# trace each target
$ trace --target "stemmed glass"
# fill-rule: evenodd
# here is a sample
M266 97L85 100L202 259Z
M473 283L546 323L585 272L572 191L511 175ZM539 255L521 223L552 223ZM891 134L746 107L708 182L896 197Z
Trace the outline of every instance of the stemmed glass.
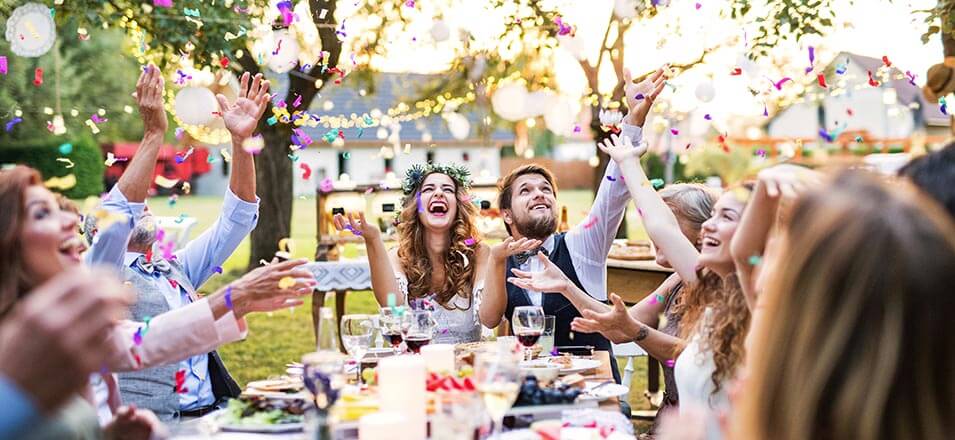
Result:
M403 308L395 307L386 307L380 309L379 320L381 326L380 331L386 343L390 344L395 354L398 354L400 345L403 341L402 324L402 316L406 313Z
M358 385L362 386L361 369L361 359L370 347L374 332L374 324L371 315L361 314L351 314L342 316L341 327L341 336L344 347L349 354L354 358L358 368Z
M505 415L514 403L519 391L520 368L516 358L510 351L502 349L495 353L481 353L476 356L474 366L474 376L477 390L481 396L486 410L493 423L493 430L490 438L500 437L502 430L502 422Z
M401 326L405 344L406 344L409 350L416 354L420 353L421 347L430 343L433 337L435 327L435 323L432 318L431 312L427 310L407 310L403 315L402 326Z
M517 337L519 342L524 346L524 357L526 361L530 353L529 348L535 344L542 335L544 328L544 312L541 306L521 306L515 308L512 318L514 332Z

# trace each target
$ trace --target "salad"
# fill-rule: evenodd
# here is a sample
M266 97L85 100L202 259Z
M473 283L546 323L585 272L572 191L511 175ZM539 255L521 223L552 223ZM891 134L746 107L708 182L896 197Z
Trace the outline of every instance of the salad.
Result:
M228 406L223 410L219 421L224 425L250 426L255 425L273 425L302 423L305 410L305 401L301 399L277 399L260 396L243 396L237 399L230 400Z

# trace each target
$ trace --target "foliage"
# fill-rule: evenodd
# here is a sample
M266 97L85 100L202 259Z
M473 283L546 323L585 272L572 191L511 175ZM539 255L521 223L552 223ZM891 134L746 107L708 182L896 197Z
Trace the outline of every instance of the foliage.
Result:
M76 176L76 186L62 192L69 198L82 198L99 195L104 191L102 175L105 167L99 145L88 135L73 140L63 139L44 139L25 141L14 144L0 143L0 163L11 163L27 165L37 169L42 175L45 180L54 177L60 177L72 174ZM65 141L72 144L72 151L67 154L63 154L58 150ZM56 159L67 158L75 165L71 168L66 168L67 163Z
M9 132L0 131L0 143L45 139L52 143L62 137L51 134L46 125L54 116L43 111L48 107L54 114L59 109L64 118L67 136L74 137L91 132L84 122L100 109L108 110L102 117L108 119L107 123L97 124L100 133L93 135L97 141L106 142L122 139L139 139L142 127L137 113L129 114L122 111L125 104L135 108L135 103L131 95L134 90L138 72L134 61L122 55L123 34L113 31L104 31L85 41L76 38L76 26L65 26L59 30L58 41L48 54L32 59L8 55L8 74L0 77L0 113L6 122L15 116L15 111L19 109L23 120ZM34 70L38 67L44 69L44 81L40 87L34 86ZM4 39L0 43L0 53L10 54L9 43ZM59 106L57 100L57 89L59 89ZM70 113L75 110L76 117Z
M921 38L923 43L927 43L932 35L940 33L944 35L955 37L955 14L951 14L955 8L955 0L939 0L934 7L924 10L915 11L919 14L925 14L924 23L928 25Z
M758 26L756 35L750 39L750 56L754 58L766 56L781 41L785 39L794 39L798 41L809 35L822 35L833 26L834 13L832 8L834 0L805 0L801 1L785 0L767 0L764 8L754 9L751 0L734 0L731 17L738 19L756 22Z

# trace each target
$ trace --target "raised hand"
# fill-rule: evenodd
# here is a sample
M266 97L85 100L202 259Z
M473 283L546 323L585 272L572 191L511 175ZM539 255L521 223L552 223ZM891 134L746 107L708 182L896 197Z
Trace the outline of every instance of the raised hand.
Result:
M649 145L644 141L634 147L629 137L621 137L613 133L610 137L597 145L599 149L607 154L618 164L628 161L633 161L637 162L642 155L646 153Z
M333 219L336 230L340 231L349 230L355 235L361 236L366 240L370 240L379 239L381 235L379 228L371 222L366 221L365 217L363 212L359 212L356 217L354 213L349 213L347 219L342 214L336 214Z
M510 256L520 253L530 251L539 248L543 244L541 240L522 238L518 240L515 240L511 237L507 237L504 241L491 247L491 257L499 260L503 260Z
M512 284L521 288L535 291L559 293L565 292L571 282L561 270L547 257L542 253L538 252L537 257L544 266L544 270L537 272L527 272L515 268L511 271L517 277L510 277L506 280Z
M165 428L152 411L148 410L138 409L132 406L124 406L119 408L111 421L103 428L104 438L108 440L146 440L167 438L168 434Z
M252 312L264 312L301 305L303 302L302 297L311 293L316 283L310 271L297 267L308 262L302 258L259 267L249 272L231 284L227 287L231 292L231 300L234 306L235 314L240 317Z
M571 324L571 329L578 332L587 333L599 333L615 343L622 343L634 341L646 326L632 317L622 299L613 292L610 297L613 308L606 312L596 312L592 310L582 310L582 317L575 318Z
M654 102L657 97L662 91L664 87L664 69L662 66L639 83L634 83L629 69L624 69L624 78L625 84L624 88L629 112L626 117L625 122L628 124L642 127L646 121L646 117Z
M269 90L269 80L263 80L262 74L256 74L250 87L249 82L250 75L247 71L241 77L239 93L235 102L229 103L227 98L221 94L216 95L222 117L226 127L234 137L245 139L252 136L259 120L263 114L270 99Z
M136 98L140 114L143 120L144 126L144 131L156 133L160 134L165 133L168 127L168 122L167 115L164 108L164 79L159 69L154 64L148 64L141 74L136 86Z
M782 164L763 169L759 172L757 177L759 185L766 191L766 195L773 199L781 196L789 198L794 198L800 193L817 185L821 182L821 176L818 172L799 166L788 164Z

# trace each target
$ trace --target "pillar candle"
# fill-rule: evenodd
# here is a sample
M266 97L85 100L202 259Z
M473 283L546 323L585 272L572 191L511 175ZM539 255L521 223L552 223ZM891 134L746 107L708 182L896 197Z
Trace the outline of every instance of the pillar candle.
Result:
M453 373L455 370L455 364L454 345L450 344L430 344L422 347L420 353L426 364L428 371L439 373Z
M377 366L378 373L380 410L386 412L397 412L404 415L406 419L403 429L407 434L409 439L427 439L426 398L426 368L424 359L420 356L402 355L382 359Z
M382 439L397 440L413 440L413 437L409 436L407 430L404 429L408 422L407 418L402 414L397 412L385 411L365 415L360 418L358 432L359 440L378 440Z

